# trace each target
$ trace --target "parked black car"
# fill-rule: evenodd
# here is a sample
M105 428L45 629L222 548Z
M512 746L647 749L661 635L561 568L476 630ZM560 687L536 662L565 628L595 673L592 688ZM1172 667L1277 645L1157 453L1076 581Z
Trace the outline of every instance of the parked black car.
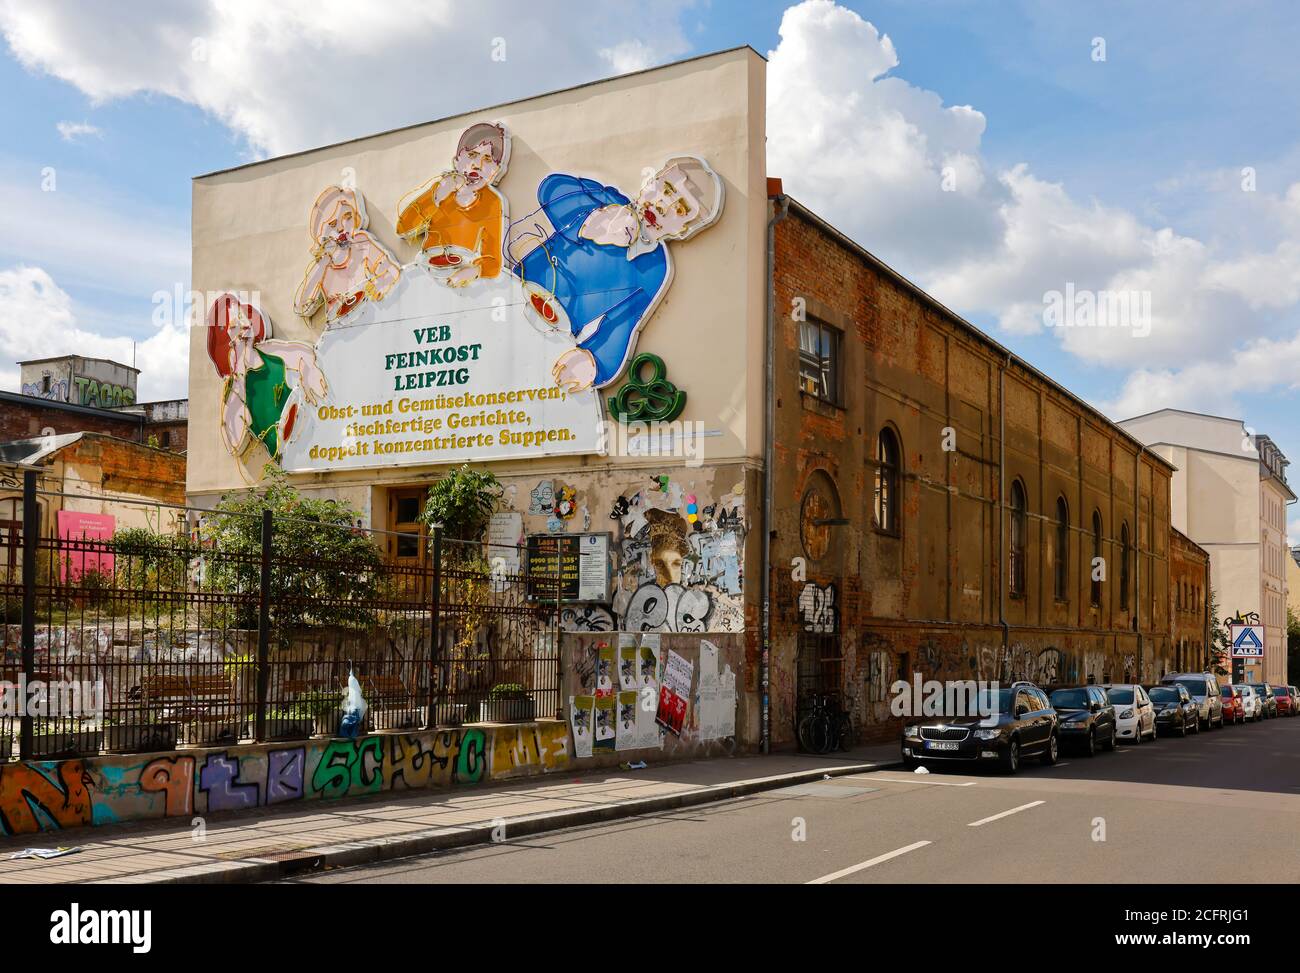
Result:
M1117 739L1115 711L1104 689L1098 686L1081 686L1056 689L1051 693L1049 701L1058 714L1060 739L1063 747L1079 749L1088 756L1095 756L1098 745L1114 752Z
M1148 695L1156 707L1156 726L1158 735L1175 733L1181 737L1185 737L1189 730L1200 733L1200 706L1184 685L1177 683L1146 686Z
M902 756L905 767L912 768L921 763L996 764L1006 773L1015 773L1024 758L1039 756L1045 764L1055 764L1059 756L1058 716L1041 689L1029 682L1016 682L1010 687L980 694L978 708L990 716L974 715L930 718L905 727L902 741Z
M1264 717L1268 719L1277 718L1277 702L1271 684L1264 682L1258 683L1249 683L1260 697L1263 708Z

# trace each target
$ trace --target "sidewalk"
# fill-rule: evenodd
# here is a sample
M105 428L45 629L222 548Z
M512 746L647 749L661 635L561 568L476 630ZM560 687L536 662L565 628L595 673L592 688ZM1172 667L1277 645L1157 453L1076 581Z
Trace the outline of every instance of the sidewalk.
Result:
M851 753L819 756L790 753L668 764L639 771L602 771L559 773L516 783L468 788L415 790L403 795L310 803L205 819L206 833L198 838L188 818L87 828L0 839L0 884L105 882L172 883L265 881L308 870L367 863L491 841L493 829L503 827L507 838L696 805L821 779L900 764L897 743L855 748ZM10 860L8 855L25 847L81 846L82 852L51 860Z

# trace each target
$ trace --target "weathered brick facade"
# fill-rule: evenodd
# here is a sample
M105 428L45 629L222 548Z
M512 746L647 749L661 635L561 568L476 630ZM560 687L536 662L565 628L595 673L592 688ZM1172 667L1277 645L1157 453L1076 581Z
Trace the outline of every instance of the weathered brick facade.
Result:
M1209 664L1206 655L1208 627L1210 623L1208 611L1208 595L1211 586L1209 553L1175 528L1170 528L1170 598L1171 642L1174 659L1172 668L1176 671L1197 671Z
M35 438L50 432L55 435L82 432L92 432L141 443L153 443L162 448L177 452L186 451L188 434L187 404L185 400L137 404L119 409L92 408L9 392L0 392L0 443Z
M772 728L775 745L791 740L799 679L846 692L872 739L890 739L899 727L889 713L890 685L896 678L1034 680L1045 686L1136 677L1151 681L1175 664L1170 635L1169 466L1089 406L1019 360L793 201L775 236L776 387ZM841 336L839 403L829 402L800 389L800 316L835 328ZM873 527L878 434L887 427L900 447L898 530ZM1012 515L1007 503L1016 480L1024 492L1022 594L1009 590ZM1106 579L1092 584L1094 542L1099 548ZM1125 531L1132 549L1127 573L1120 566ZM1066 538L1063 575L1056 574L1062 536ZM1100 541L1093 541L1094 512L1102 525Z

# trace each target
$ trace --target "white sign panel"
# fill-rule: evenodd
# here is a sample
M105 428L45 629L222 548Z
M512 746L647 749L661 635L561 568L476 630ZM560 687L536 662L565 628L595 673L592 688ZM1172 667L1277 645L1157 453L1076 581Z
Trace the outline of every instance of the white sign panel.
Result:
M346 316L330 322L315 345L316 364L329 386L323 398L300 412L300 426L283 446L282 467L298 472L449 463L562 454L600 453L601 406L595 389L573 392L559 386L552 372L553 363L575 343L568 333L550 328L543 334L519 309L525 298L519 280L508 275L477 282L473 288L451 288L419 264L410 264L382 302L365 301Z
M1229 627L1232 658L1264 658L1264 626L1259 624L1230 624Z

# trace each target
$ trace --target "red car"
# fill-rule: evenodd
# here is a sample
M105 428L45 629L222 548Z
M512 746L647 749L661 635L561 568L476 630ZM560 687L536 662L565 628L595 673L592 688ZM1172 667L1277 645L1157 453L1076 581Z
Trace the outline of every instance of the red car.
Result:
M1297 716L1297 700L1289 686L1273 687L1277 705L1277 715Z
M1220 689L1222 700L1223 718L1225 723L1240 723L1244 724L1246 720L1243 703L1242 694L1231 685L1222 685Z

